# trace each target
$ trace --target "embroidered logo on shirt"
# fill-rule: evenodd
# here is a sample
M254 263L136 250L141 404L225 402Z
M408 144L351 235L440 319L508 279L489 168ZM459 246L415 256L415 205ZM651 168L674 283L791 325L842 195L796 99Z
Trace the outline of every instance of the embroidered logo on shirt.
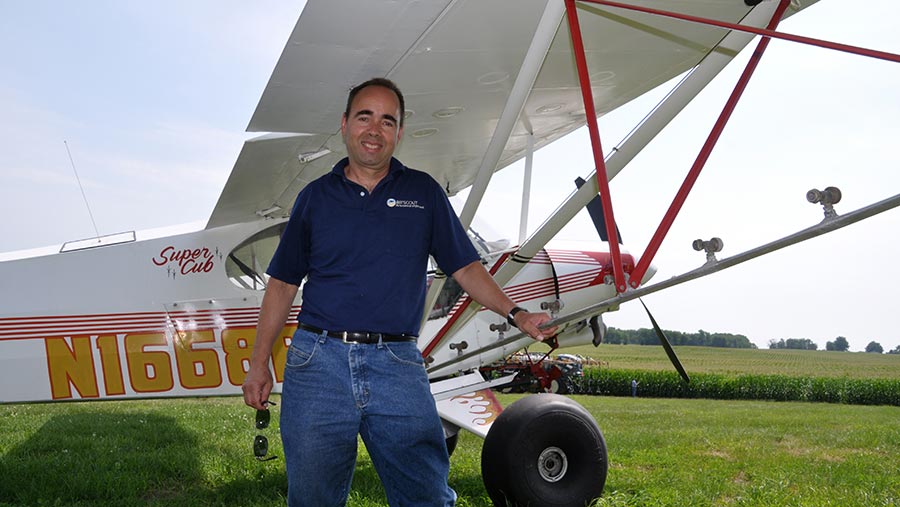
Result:
M386 202L386 205L391 208L397 207L398 208L411 208L424 209L424 206L418 204L418 200L398 200L393 198L389 198Z

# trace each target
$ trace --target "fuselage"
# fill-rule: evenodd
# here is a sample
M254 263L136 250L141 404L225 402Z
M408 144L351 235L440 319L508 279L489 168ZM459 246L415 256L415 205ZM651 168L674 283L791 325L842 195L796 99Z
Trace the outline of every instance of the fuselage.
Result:
M163 237L0 262L0 277L7 288L0 298L0 402L10 402L226 395L239 394L255 337L257 319L265 282L263 273L283 227L283 221L263 220ZM548 249L531 259L504 288L513 299L527 308L539 311L541 304L562 300L567 312L615 295L613 287L603 282L610 269L607 252L569 249ZM466 341L465 353L496 341L499 333L489 328L505 319L483 309L448 334L448 323L464 306L465 297L447 285L444 296L421 331L419 349L431 349L428 360L438 364L461 353L458 343ZM495 361L527 344L525 340L478 355L431 374L437 378ZM300 295L271 357L277 391L283 376L284 358L302 301ZM559 337L562 344L587 343L592 337L586 326L571 326ZM506 259L504 255L485 255L488 266ZM435 338L447 338L434 348ZM626 255L626 263L633 268L633 260Z

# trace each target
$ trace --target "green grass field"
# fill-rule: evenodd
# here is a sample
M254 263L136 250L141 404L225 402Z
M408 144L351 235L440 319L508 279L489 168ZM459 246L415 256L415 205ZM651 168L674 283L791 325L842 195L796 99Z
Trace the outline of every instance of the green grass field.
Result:
M594 397L578 396L577 400L595 416L606 436L611 464L604 497L598 506L900 506L900 408L824 404ZM18 405L0 405L0 505L109 506L282 506L286 482L282 459L261 463L252 459L253 413L237 398L193 399ZM459 506L490 506L480 478L480 439L464 432L452 460L451 483L460 495ZM349 505L364 507L387 505L374 470L362 446ZM277 423L262 432L270 437L272 452L280 455ZM500 396L505 405L518 396Z
M580 396L575 398L593 414L606 435L611 465L604 496L598 506L900 506L900 408L803 403L592 397ZM0 506L133 506L272 506L283 505L286 486L282 459L261 463L252 459L253 413L237 398L189 399L17 405L0 405ZM677 347L677 352L689 373L758 374L900 379L900 356L816 351L719 349L699 347ZM459 506L490 506L480 475L481 439L464 432L452 460L451 483L460 495ZM604 361L602 368L662 370L672 369L661 347L623 345L583 346L565 350ZM362 446L349 504L358 507L387 506L376 474ZM265 431L275 455L280 454L277 421ZM500 396L505 405L518 397Z
M877 378L900 379L900 354L876 354L872 353L757 349L733 349L705 347L681 346L674 349L688 373L751 374L763 375L772 374L819 377ZM583 355L604 362L602 367L617 369L672 370L672 366L662 347L633 345L614 345L602 344L596 348L590 345L561 349L560 352ZM548 347L540 345L533 347L534 351L545 351Z

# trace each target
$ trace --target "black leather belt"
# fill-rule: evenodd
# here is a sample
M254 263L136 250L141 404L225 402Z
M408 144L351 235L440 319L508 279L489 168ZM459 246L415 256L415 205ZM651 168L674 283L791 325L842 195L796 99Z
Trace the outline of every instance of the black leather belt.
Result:
M302 323L298 323L300 328L318 334L324 334L329 337L339 339L346 343L351 343L374 344L380 341L385 342L415 342L418 337L407 334L399 334L401 335L370 332L336 331L328 331Z

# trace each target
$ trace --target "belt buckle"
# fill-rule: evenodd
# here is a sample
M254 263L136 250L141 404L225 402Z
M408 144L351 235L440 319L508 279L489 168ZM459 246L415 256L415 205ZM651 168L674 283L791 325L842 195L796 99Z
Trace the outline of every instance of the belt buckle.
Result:
M343 331L341 337L342 341L344 344L348 344L357 343L356 341L348 341L348 331Z

